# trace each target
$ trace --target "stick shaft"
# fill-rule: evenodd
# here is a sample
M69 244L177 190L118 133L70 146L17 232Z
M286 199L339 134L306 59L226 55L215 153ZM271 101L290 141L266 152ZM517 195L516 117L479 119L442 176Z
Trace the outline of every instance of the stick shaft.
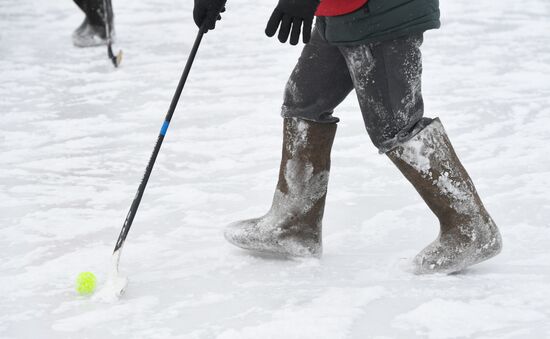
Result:
M182 92L189 74L196 55L204 34L204 30L201 28L198 33L187 61L185 68L181 77L167 113L156 143L153 151L138 189L124 223L115 247L114 252L121 249L128 234L138 209L156 160L160 150L166 133Z
M104 13L103 17L105 22L106 36L108 44L110 47L111 41L111 23L112 7L111 0L103 0Z
M106 33L107 41L107 51L109 59L112 61L114 66L118 68L118 61L112 50L112 29L111 25L113 13L111 0L103 0L104 10L104 17Z

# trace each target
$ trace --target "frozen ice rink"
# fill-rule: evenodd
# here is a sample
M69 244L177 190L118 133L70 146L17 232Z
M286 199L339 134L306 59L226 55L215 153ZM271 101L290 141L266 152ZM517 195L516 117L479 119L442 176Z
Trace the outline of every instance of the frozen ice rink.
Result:
M275 1L229 0L227 11L215 31L206 34L123 252L120 269L131 280L125 295L117 304L96 303L74 292L74 279L80 271L93 271L104 282L115 242L142 175L197 30L192 22L192 0L113 0L118 41L126 56L120 68L114 69L106 56L106 48L79 49L72 47L71 34L84 17L70 0L0 0L0 338L38 338L341 339L550 338L550 3L546 0L458 0L442 1L442 30L426 32L423 49L426 116L440 117L486 205L503 233L504 251L494 259L451 276L415 276L409 267L413 256L437 236L438 223L413 188L384 155L377 154L365 131L355 95L351 95L334 114L342 118L336 137L324 225L324 255L322 259L288 260L259 256L236 249L223 240L222 231L226 223L264 214L272 201L280 157L282 121L279 115L284 86L301 50L265 37L263 31Z

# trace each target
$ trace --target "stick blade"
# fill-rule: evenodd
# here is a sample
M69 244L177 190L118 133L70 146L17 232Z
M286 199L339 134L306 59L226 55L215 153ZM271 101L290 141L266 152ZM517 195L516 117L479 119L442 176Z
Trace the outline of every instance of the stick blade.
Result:
M109 303L113 303L119 300L119 298L123 295L128 284L128 279L119 275L118 265L120 260L121 249L114 251L111 260L111 270L108 276L107 281L100 291L97 292L92 298L93 301L96 301Z
M109 56L115 68L119 66L122 61L123 55L123 54L122 50L118 50L120 51L116 54L118 55L113 55L112 51L109 48Z
M110 276L105 284L100 291L97 292L92 298L91 300L106 303L112 303L117 302L124 293L128 283L128 279L126 277L114 276Z
M120 50L119 51L115 57L114 56L113 62L115 67L117 67L121 64L123 57L123 52L124 51Z

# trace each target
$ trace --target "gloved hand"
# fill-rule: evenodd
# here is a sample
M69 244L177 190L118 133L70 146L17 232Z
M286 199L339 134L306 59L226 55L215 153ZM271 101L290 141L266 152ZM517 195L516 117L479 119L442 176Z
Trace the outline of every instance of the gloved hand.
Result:
M206 31L215 29L216 21L221 19L220 13L223 13L225 10L225 6L226 0L194 0L194 4L193 17L196 24L199 28L205 25Z
M280 42L285 43L290 33L290 44L294 45L298 44L301 30L302 32L303 42L308 43L311 37L312 24L315 12L320 2L319 0L280 0L268 22L265 32L268 37L273 37L277 31L278 27L280 26L278 37Z

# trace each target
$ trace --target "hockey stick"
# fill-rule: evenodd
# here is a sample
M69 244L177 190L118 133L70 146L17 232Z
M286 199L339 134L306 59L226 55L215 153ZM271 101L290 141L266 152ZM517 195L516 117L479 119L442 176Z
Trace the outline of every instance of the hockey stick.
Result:
M118 267L122 249L138 209L154 165L170 123L189 74L203 36L206 31L205 24L198 33L181 77L162 126L155 146L138 189L123 225L112 255L112 269L108 280L104 288L94 298L106 301L112 301L123 294L127 283L127 279L118 276Z
M111 25L111 21L109 17L113 15L112 9L112 5L111 0L103 0L104 8L104 17L106 33L107 38L108 54L109 59L113 62L114 67L118 67L121 63L123 54L121 49L115 57L112 48ZM106 6L109 5L109 7Z

